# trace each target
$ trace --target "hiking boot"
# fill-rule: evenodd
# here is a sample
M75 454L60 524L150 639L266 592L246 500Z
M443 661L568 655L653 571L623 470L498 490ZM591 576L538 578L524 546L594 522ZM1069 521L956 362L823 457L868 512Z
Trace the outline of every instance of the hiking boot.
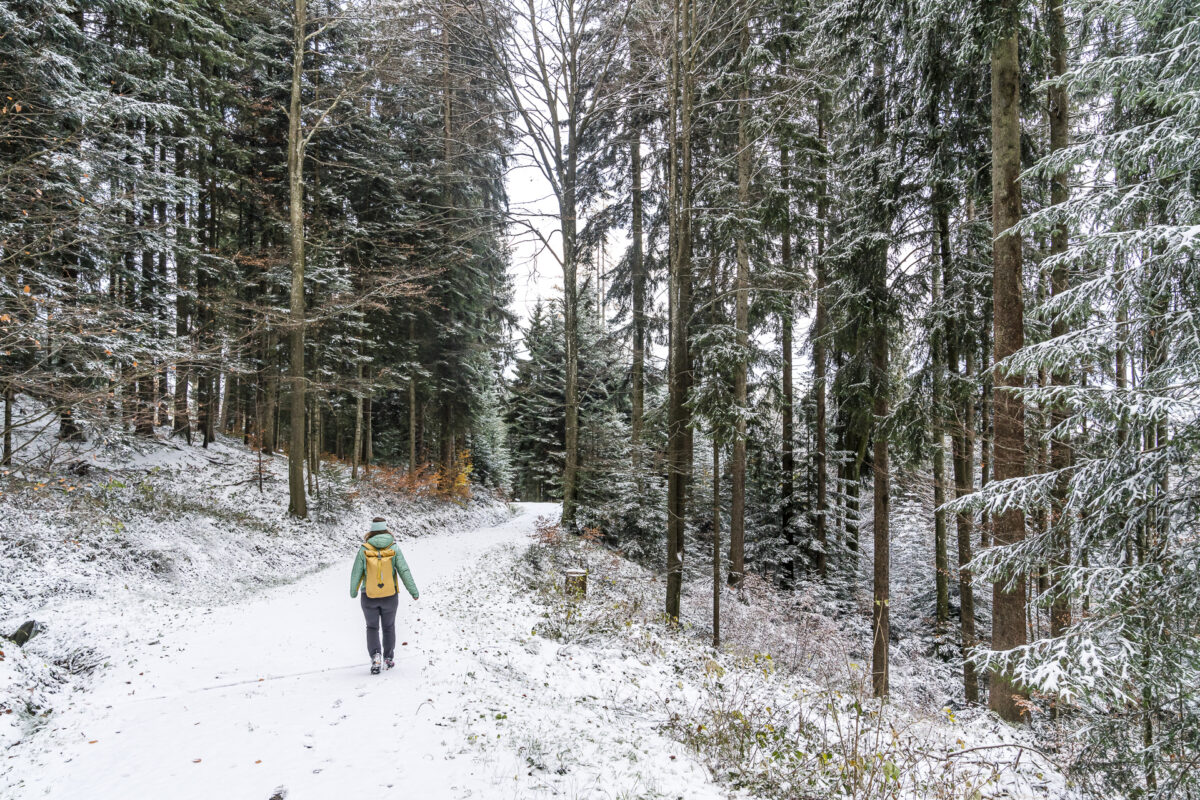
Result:
M390 671L394 666L394 660L392 657L388 657L383 660L386 666Z
M381 670L381 656L379 653L375 653L372 657L371 670L371 674L379 674Z

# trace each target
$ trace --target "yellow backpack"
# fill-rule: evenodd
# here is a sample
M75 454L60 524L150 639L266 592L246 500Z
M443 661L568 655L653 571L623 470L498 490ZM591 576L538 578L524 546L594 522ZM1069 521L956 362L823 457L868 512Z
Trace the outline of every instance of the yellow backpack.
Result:
M397 593L394 575L393 559L395 555L394 547L389 547L383 550L379 550L369 543L363 544L366 561L366 567L364 579L364 590L368 598L376 598L389 597Z

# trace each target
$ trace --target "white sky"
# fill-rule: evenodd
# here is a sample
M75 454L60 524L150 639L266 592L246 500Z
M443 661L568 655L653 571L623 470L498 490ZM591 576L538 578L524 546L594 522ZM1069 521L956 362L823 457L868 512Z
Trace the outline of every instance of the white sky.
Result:
M512 308L523 328L539 298L545 300L562 294L561 267L554 254L547 251L533 233L524 228L524 222L514 222L510 227L510 244L512 255L510 270L514 284L514 297ZM538 169L528 164L520 164L508 172L506 183L511 213L534 226L551 242L558 253L562 238L558 235L557 204L549 184Z

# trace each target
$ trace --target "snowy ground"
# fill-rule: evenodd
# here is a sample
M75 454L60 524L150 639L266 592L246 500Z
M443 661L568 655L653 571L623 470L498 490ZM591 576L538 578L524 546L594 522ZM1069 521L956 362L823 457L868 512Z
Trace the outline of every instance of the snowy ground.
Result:
M130 609L125 613L142 616L143 640L134 642L88 692L77 693L41 733L6 752L0 794L24 797L80 797L269 798L280 791L293 800L394 791L421 798L503 797L723 797L687 749L655 729L655 720L622 709L612 662L601 668L595 655L531 635L540 612L506 577L527 541L536 513L554 513L554 507L523 507L521 515L496 527L404 540L403 547L423 596L417 603L401 601L397 668L376 677L367 672L359 606L347 596L349 559L290 584L250 595L236 605ZM635 662L629 671L667 672Z
M32 617L45 628L22 649L0 638L0 798L324 798L366 792L434 798L909 798L1057 800L1074 796L1056 766L1034 750L1030 732L1012 730L981 709L946 709L958 680L950 666L932 654L925 623L929 499L901 496L897 506L897 632L893 703L881 708L866 692L867 619L810 587L786 594L753 577L742 593L723 591L723 649L709 647L709 580L697 572L686 584L683 628L663 624L661 576L597 545L553 530L557 507L526 505L512 511L485 496L464 505L389 495L329 464L311 522L286 517L285 462L268 458L260 491L253 454L231 439L201 448L125 441L56 447L57 464L90 462L86 477L25 470L0 481L0 633ZM415 604L402 597L397 669L380 676L368 675L359 604L347 596L350 559L365 521L378 512L391 519L423 595ZM589 570L589 592L581 602L563 596L562 571L578 564Z

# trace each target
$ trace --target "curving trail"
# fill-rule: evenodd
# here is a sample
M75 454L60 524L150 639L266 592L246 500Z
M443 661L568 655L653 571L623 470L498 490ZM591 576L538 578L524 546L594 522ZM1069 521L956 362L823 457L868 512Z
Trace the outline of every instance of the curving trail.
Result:
M113 665L44 730L4 754L0 769L0 797L106 800L247 798L253 800L370 796L430 798L585 797L717 797L721 795L682 747L659 737L650 724L602 703L581 659L529 639L533 611L514 596L487 585L515 559L539 515L558 514L556 505L524 504L517 516L496 527L401 541L422 595L417 603L403 595L397 622L397 666L377 677L368 673L359 606L347 596L350 558L289 584L252 594L236 605L193 609L156 641L132 645L125 663ZM562 771L544 765L549 751L577 746L575 758L558 753ZM642 756L655 763L635 766Z

